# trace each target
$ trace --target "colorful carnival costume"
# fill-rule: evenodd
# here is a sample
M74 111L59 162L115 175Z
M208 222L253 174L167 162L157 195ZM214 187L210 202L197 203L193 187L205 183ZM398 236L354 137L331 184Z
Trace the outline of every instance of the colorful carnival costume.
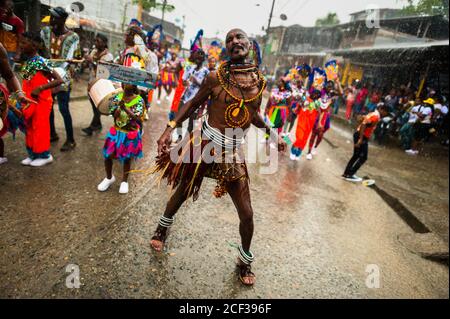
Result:
M38 104L31 104L22 110L26 127L26 145L28 154L30 160L41 159L47 159L51 158L50 149L50 118L53 102L52 94L51 90L41 91L37 99ZM31 95L33 90L49 83L48 76L53 72L47 60L40 56L35 56L27 61L21 70L21 75L23 79L22 87L27 98L34 99Z
M315 101L308 97L299 110L298 115L298 119L296 131L296 140L291 150L291 160L299 160L307 144L314 126L316 122L318 114L318 101Z
M176 73L177 69L178 69L181 62L179 58L177 57L174 61L171 56L170 58L166 60L163 64L164 65L160 73L160 78L158 84L158 86L162 86L166 87L175 88L177 85L178 77L177 79Z
M290 111L292 93L287 90L281 90L277 88L272 90L270 99L269 100L267 108L267 114L272 127L277 129L280 134L288 118Z
M312 160L312 155L314 155L314 149L317 149L321 142L325 133L330 129L331 125L331 115L330 106L332 101L325 97L319 100L320 107L312 132L309 144L309 150L307 158L308 160Z
M325 70L316 67L312 69L307 65L303 65L300 69L300 73L306 76L309 74L308 81L311 85L309 92L305 94L305 98L303 104L302 104L298 113L298 120L296 132L296 140L291 150L291 160L299 160L307 144L313 130L319 114L320 104L319 98L325 93L325 87L327 79Z
M119 116L114 121L114 126L111 127L109 133L107 134L105 144L103 150L103 154L106 159L116 159L123 163L131 159L143 158L142 143L142 135L140 129L140 123L131 119L125 111L121 110ZM141 117L144 115L145 103L141 96L136 96L133 100L127 103L124 103L125 107L131 110L136 116ZM124 94L120 92L113 100L110 106L110 113L115 114L120 107Z
M158 59L155 53L150 50L142 43L127 48L121 52L120 61L123 66L144 70L151 74L158 74L159 70ZM143 98L146 106L145 111L147 112L150 107L150 103L153 97L153 90L143 87L138 87L140 94ZM136 36L136 41L141 38L138 36Z
M180 70L179 77L177 88L175 92L174 98L170 109L169 116L169 121L172 121L175 117L176 113L178 112L180 103L185 90L185 88L183 82L183 77L185 70L184 72L185 67L184 67Z

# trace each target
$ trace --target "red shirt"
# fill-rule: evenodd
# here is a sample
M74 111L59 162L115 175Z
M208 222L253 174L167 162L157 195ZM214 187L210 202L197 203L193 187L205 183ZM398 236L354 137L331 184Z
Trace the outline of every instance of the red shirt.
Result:
M371 97L371 101L372 103L377 104L381 101L381 96L377 93L373 93Z
M0 20L0 41L8 52L17 52L17 44L18 40L17 37L25 32L24 24L22 20L17 16L13 15L13 16L5 18Z
M363 102L366 98L368 94L368 90L366 88L362 88L364 89L361 89L356 98L356 103L359 104Z
M365 117L362 123L358 128L358 131L361 135L361 131L362 125L365 125L366 127L363 133L364 136L368 139L370 139L381 117L380 113L377 111L373 111L375 112L370 113L366 116Z

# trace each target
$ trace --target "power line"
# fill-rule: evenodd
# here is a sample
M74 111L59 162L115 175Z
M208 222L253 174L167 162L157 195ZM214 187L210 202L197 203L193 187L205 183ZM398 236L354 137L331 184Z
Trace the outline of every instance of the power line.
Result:
M281 11L287 7L292 1L293 0L287 0L287 2L281 7L280 11Z
M205 20L203 16L201 15L196 11L189 5L188 4L186 0L181 0L181 3L195 15L199 17L200 19Z
M296 9L294 14L291 15L294 17L300 12L300 10L310 1L308 0L304 0L297 9Z

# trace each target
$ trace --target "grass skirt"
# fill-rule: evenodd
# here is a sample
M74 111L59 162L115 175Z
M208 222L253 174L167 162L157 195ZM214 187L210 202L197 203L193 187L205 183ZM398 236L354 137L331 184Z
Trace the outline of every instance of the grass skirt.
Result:
M189 135L173 148L171 152L165 154L157 159L155 173L160 173L162 179L166 179L168 184L174 189L180 186L186 188L187 197L193 197L194 202L198 199L200 188L205 177L214 179L218 181L214 194L218 198L223 196L227 193L226 188L227 183L243 179L249 179L247 168L242 156L239 156L237 150L226 152L222 151L218 151L212 147L212 142L205 137L201 135L200 131L195 131ZM212 156L217 160L210 160Z

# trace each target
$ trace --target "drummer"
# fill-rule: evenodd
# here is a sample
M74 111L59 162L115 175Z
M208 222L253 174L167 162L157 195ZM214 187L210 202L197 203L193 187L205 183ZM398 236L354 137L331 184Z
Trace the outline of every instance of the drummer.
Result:
M49 9L51 18L49 27L44 27L41 32L41 36L44 41L46 49L50 54L52 59L63 59L69 61L73 59L79 45L79 36L74 32L66 28L65 24L69 15L64 8L59 7ZM53 90L54 99L58 99L59 110L63 117L66 133L66 141L61 149L63 153L74 149L76 145L74 137L72 119L69 107L70 96L71 92L71 75L70 64L67 62L63 62L58 65L54 65L64 70L64 84ZM50 116L51 136L51 142L55 142L59 140L55 127L53 108Z
M88 87L88 93L92 86L96 81L96 76L97 66L99 62L103 62L112 63L114 59L108 48L108 38L104 35L100 33L96 35L95 42L95 47L90 54L85 55L84 59L89 63L90 67L90 73ZM101 118L101 114L98 110L91 98L90 97L90 102L92 106L93 113L93 117L90 126L81 130L88 136L92 136L94 132L102 130Z

